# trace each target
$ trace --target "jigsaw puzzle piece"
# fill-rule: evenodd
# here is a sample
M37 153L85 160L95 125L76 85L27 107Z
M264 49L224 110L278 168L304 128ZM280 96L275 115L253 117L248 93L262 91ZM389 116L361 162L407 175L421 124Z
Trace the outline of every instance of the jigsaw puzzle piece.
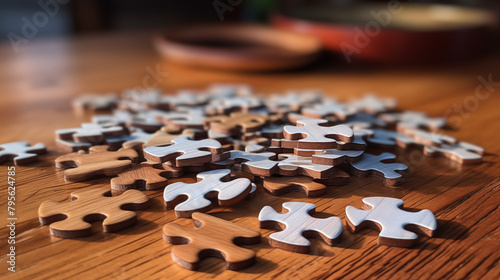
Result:
M37 161L38 155L46 153L46 147L44 144L40 143L30 146L29 142L23 141L18 141L20 142L15 142L0 144L0 163L7 161L12 159L15 165L21 165L26 164Z

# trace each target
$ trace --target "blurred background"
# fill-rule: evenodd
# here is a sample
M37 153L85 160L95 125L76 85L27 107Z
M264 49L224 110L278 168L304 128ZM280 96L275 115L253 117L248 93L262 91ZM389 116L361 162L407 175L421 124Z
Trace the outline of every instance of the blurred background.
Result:
M159 0L134 1L126 0L5 0L0 2L0 42L10 43L17 53L28 41L52 38L72 38L98 34L175 30L187 26L205 26L209 24L233 25L237 23L256 23L263 24L275 30L284 30L313 37L320 43L323 52L335 57L334 64L371 63L384 65L413 66L419 64L459 63L480 57L497 50L499 43L498 18L500 14L500 2L493 0L450 0L446 1L392 0L379 1L343 0L196 0L171 1ZM288 67L293 69L309 61L297 62L294 66L270 67L266 70L281 70ZM294 43L286 41L289 56L297 52L313 50L293 50ZM171 49L172 45L158 47L156 43L156 48L163 56L171 57L171 53L162 53L161 49ZM194 42L195 45L210 43L214 47L211 38L202 38L202 43ZM234 49L241 41L221 43ZM283 46L270 51L277 55L282 54ZM257 34L260 38L258 44L265 44L263 34ZM184 43L185 38L176 38L173 43ZM245 70L261 70L266 67L251 67ZM247 44L257 43L252 39ZM178 58L184 63L186 58ZM183 49L187 56L192 55ZM221 45L220 39L215 45ZM225 66L221 68L237 69Z

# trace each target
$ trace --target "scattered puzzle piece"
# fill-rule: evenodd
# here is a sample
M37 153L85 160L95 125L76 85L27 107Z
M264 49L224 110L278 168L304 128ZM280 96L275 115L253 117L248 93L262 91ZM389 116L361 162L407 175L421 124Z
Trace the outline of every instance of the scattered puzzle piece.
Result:
M199 182L191 184L187 184L183 182L178 182L168 185L164 191L164 199L168 209L175 209L175 212L178 217L191 217L193 212L205 212L211 209L211 202L208 198L218 198L219 205L226 206L232 205L244 199L250 192L252 188L250 179L244 178L239 178L229 181L231 172L228 168L200 173L196 176Z
M240 164L244 171L255 175L268 177L274 174L277 170L277 166L278 162L271 159L276 157L275 153L271 152L250 153L241 151L234 150L230 152L228 160L222 162L212 163L216 167L226 167L230 165Z
M310 119L306 120L301 120L297 121L297 126L284 126L284 135L287 140L298 140L297 148L310 149L334 149L337 145L336 141L352 142L354 135L352 129L343 125L332 126L330 127L322 126L319 124L326 124L327 120L315 119Z
M164 177L162 177L171 172L167 170L157 169L147 165L136 165L119 173L117 177L111 179L111 189L121 191L125 191L129 189L137 188L142 187L146 190L152 190L162 188L167 185L168 179Z
M56 138L59 139L68 141L72 140L76 142L86 142L90 143L94 145L102 144L106 137L117 136L121 136L127 134L124 128L120 126L109 126L109 127L97 124L91 123L83 123L80 128L60 129L56 131Z
M327 101L309 108L303 108L301 111L302 114L308 117L319 119L323 119L332 116L334 116L340 119L345 120L350 116L355 113L355 111L334 100L327 100Z
M20 142L15 142L0 144L0 163L10 160L14 160L13 161L15 165L21 165L26 164L37 161L38 155L46 153L46 147L43 143L38 143L32 146L29 146L29 142L23 141L18 141Z
M125 149L114 152L106 150L107 146L98 147L94 149L91 149L89 153L86 153L82 151L68 154L58 157L55 161L56 167L67 170L64 171L65 181L79 181L87 179L97 175L114 176L131 166L132 162L138 161L138 155L136 151L132 149Z
M116 106L118 102L118 98L116 94L111 93L107 94L86 94L78 97L73 100L73 106L78 109L104 110L112 108Z
M372 114L376 114L388 111L393 110L397 107L397 103L395 99L391 98L380 98L373 94L366 94L363 98L351 101L346 105L357 112L364 112Z
M374 155L365 153L360 161L354 163L350 163L350 167L349 170L356 176L361 177L372 176L376 177L381 178L386 186L390 186L397 185L405 181L403 175L406 175L406 171L409 170L407 166L401 163L385 163L382 161L394 161L396 155L389 153L383 153L379 155Z
M259 115L255 114L245 113L233 113L229 116L221 115L213 117L206 118L205 123L213 130L221 133L225 133L235 135L239 133L250 132L259 130L264 127L268 120L266 116Z
M415 143L427 146L434 146L439 147L444 144L453 145L457 143L457 140L453 137L442 134L432 133L425 131L417 129L408 128L402 133L411 137Z
M412 144L416 144L412 138L403 134L393 131L386 130L382 129L372 129L371 131L373 132L372 137L367 138L366 141L372 146L383 148L391 148L397 146L405 148Z
M196 129L203 129L204 125L204 121L206 117L203 107L180 107L175 111L167 112L156 110L151 110L150 114L154 115L157 120L161 120L166 124L179 129L191 128Z
M459 142L454 145L449 145L443 144L439 147L426 146L424 149L424 154L430 156L439 156L446 157L461 164L477 164L482 162L484 152L483 148L473 144L466 142Z
M148 205L148 196L141 192L136 190L130 190L118 196L110 197L104 195L109 194L109 190L97 189L86 189L76 191L71 194L72 201L64 202L46 201L41 204L38 211L39 218L42 225L50 225L50 231L52 235L63 238L75 238L91 235L91 222L101 220L104 232L114 232L131 226L136 223L137 219L136 213L128 210L138 210L145 209Z
M255 263L255 252L236 245L247 245L260 243L261 237L261 233L216 217L201 213L193 213L193 217L195 228L189 228L173 223L166 224L163 228L163 239L167 242L176 245L172 249L172 257L175 262L182 267L190 270L194 270L198 269L200 260L207 257L218 257L224 259L227 264L227 269L232 270L237 270L245 268Z
M324 219L320 219L312 217L315 211L316 206L310 203L294 202L283 203L283 212L286 208L288 212L283 214L277 213L271 206L266 206L260 211L259 215L260 227L274 229L283 231L272 233L269 240L270 245L281 249L299 253L308 253L311 243L307 238L316 238L322 240L326 243L331 246L339 239L343 229L341 220L337 217L332 217Z
M352 206L346 206L346 217L348 228L355 233L366 227L370 227L380 231L378 241L381 245L405 247L409 247L413 246L418 237L414 232L426 235L432 237L437 227L437 222L433 214L430 210L422 210L418 212L408 212L401 209L405 201L400 199L384 197L368 197L363 199L362 211Z
M179 167L194 164L200 164L208 162L222 160L216 155L220 153L221 145L218 141L211 139L206 139L197 141L193 141L184 136L172 140L173 145L162 147L148 147L144 149L144 155L146 159L155 162L163 162L170 161L175 159L175 165ZM201 149L207 149L210 151L203 150Z
M334 172L334 166L330 165L316 164L312 162L312 157L303 157L291 154L280 154L279 157L282 160L278 162L279 174L285 176L290 176L303 175L318 179L322 179L326 178Z
M339 165L345 162L356 162L360 160L363 156L364 152L363 150L341 150L333 149L315 150L311 150L295 149L294 154L299 156L312 157L311 161L313 164L332 165Z
M424 128L433 131L435 131L446 126L446 119L441 117L435 118L429 118L424 112L412 111L406 111L402 113L391 113L381 114L380 118L388 122L397 124L397 130L402 132L409 128Z
M91 146L92 148L92 144L87 142L75 142L71 140L66 140L56 139L56 145L60 151L67 153L76 152L80 150L87 151L88 151Z
M320 183L314 182L312 178L303 176L296 176L294 177L274 177L264 178L263 183L263 187L269 192L273 195L281 195L288 192L293 192L297 191L305 193L309 197L313 197L323 195L326 191L326 186Z

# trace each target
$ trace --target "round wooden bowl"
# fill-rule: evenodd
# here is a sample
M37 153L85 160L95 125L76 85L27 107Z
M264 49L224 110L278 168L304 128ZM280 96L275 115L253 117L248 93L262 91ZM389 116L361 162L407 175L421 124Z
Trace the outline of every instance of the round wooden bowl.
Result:
M324 47L339 53L348 62L355 59L385 64L421 64L454 62L469 59L485 52L488 48L496 27L496 17L488 11L449 5L395 3L399 5L367 4L335 8L328 6L290 10L285 13L275 15L272 19L273 25L279 28L313 36L321 40Z
M187 27L160 35L155 38L155 46L162 56L172 62L192 66L230 70L255 71L265 71L289 69L305 65L316 59L322 48L320 41L314 37L257 25L214 25L208 26Z

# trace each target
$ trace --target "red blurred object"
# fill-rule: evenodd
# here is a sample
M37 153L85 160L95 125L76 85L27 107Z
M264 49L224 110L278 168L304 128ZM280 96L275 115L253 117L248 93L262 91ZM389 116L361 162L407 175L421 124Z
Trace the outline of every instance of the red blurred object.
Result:
M496 26L496 19L493 13L487 11L454 6L415 4L401 4L399 12L390 14L390 7L378 5L368 5L358 6L343 10L332 11L332 7L324 7L308 13L306 9L296 9L289 14L275 14L271 20L273 25L279 28L313 36L321 40L326 49L341 53L348 62L357 59L383 64L402 65L410 65L444 63L451 63L470 59L486 52L490 45Z

